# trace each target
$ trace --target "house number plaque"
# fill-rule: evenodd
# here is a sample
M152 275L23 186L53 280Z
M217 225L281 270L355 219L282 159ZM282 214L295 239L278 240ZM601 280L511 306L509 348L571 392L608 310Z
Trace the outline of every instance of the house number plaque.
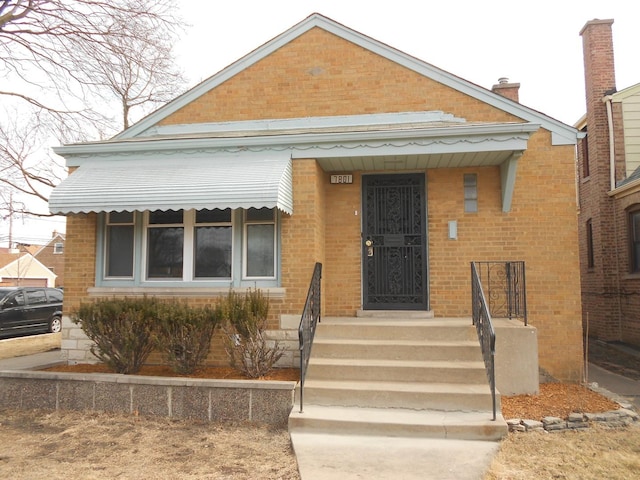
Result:
M350 174L343 174L339 175L331 175L330 182L332 184L352 184L353 182L353 176Z

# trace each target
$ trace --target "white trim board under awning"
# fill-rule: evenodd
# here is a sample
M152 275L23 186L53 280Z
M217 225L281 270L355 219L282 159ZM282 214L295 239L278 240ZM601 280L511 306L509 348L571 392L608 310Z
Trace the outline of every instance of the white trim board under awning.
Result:
M51 192L48 209L54 214L86 213L93 212L231 208L277 208L288 214L293 214L292 183L292 167L290 154L269 152L261 155L232 155L207 158L193 158L183 161L176 157L162 159L154 158L114 161L89 161L84 163Z

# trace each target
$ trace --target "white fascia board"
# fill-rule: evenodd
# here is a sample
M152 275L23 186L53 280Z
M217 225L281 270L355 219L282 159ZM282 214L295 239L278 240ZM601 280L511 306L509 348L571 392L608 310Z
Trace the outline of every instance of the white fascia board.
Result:
M149 115L128 129L118 135L113 139L126 139L138 136L171 114L195 100L199 97L313 28L318 27L407 68L419 74L432 79L506 112L533 123L538 123L544 128L552 132L552 145L577 144L577 131L572 127L484 88L463 79L342 25L319 14L314 14L309 17L198 85L168 104Z
M613 102L620 102L631 96L633 96L640 93L640 83L634 85L612 94L609 96Z

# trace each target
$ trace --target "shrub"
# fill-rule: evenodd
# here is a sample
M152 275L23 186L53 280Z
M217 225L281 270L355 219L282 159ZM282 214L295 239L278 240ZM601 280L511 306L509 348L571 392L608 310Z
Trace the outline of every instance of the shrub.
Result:
M284 353L284 349L275 341L269 342L266 338L267 319L269 307L268 299L258 289L248 292L243 296L231 291L222 303L222 314L225 320L223 326L225 350L229 358L231 366L248 377L253 378L263 377L271 370Z
M117 373L130 374L137 373L155 346L154 324L156 319L157 305L156 299L145 298L139 299L132 299L128 298L103 300L88 304L82 304L73 316L74 320L94 343L90 352Z
M191 307L185 303L171 302L169 303L159 304L157 330L156 336L158 347L166 354L168 363L175 372L181 374L188 374L192 373L203 364L210 351L212 337L221 319L221 312L218 306Z

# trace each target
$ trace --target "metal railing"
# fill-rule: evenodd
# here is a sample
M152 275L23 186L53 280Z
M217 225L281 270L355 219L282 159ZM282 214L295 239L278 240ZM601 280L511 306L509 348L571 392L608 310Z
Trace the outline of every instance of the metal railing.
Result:
M298 331L299 337L300 363L300 413L303 413L304 389L304 383L317 323L320 323L321 301L321 287L322 267L322 263L316 263L314 269L307 296L299 327Z
M491 318L491 314L484 293L480 277L475 262L471 262L471 269L472 295L472 313L473 325L475 325L480 343L492 397L493 419L495 422L497 413L496 398L495 371L495 345L496 341L495 332Z
M494 318L522 318L526 327L527 323L527 307L525 273L525 261L505 261L503 262L474 262L478 277L482 285L489 311Z

